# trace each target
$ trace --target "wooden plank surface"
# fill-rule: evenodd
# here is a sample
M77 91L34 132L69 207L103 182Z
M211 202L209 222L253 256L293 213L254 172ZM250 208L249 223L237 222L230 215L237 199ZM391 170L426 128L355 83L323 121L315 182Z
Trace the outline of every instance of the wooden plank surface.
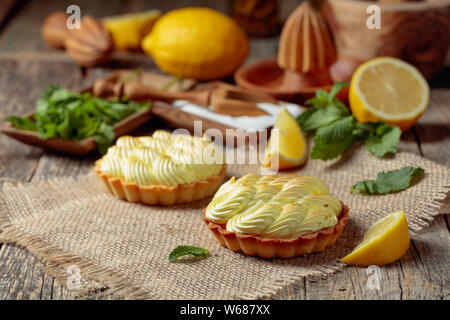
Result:
M0 28L8 23L7 19L9 19L13 16L14 12L13 12L16 7L20 5L19 0L2 0L0 3Z
M51 83L57 83L69 88L76 89L88 84L95 78L105 74L116 65L134 68L143 63L149 68L155 67L149 58L141 57L135 62L126 62L126 57L120 57L106 68L92 68L85 79L78 68L62 55L49 50L40 38L39 31L40 22L47 13L62 9L73 1L29 1L0 32L0 52L11 54L0 58L0 119L9 114L20 114L33 109L35 101L41 88ZM292 299L448 299L450 283L448 275L450 234L448 221L450 209L443 206L442 213L424 233L415 237L407 254L398 262L381 268L381 290L369 290L366 285L367 281L366 268L348 267L338 273L325 279L311 279L303 280L279 293L277 298ZM42 264L27 250L4 244L0 249L0 299L66 299L79 298L44 274ZM93 157L76 159L46 152L23 145L4 136L0 136L0 180L29 181L34 179L83 174L92 169ZM446 165L450 165L450 89L432 90L431 105L414 129L404 134L400 146L401 150L412 152ZM149 4L145 1L111 1L106 8L91 1L75 1L81 4L82 10L98 15L107 15L130 11L136 11L158 7L165 11L185 5L185 1L157 1ZM277 52L277 38L252 40L250 61L272 56ZM87 298L96 299L118 298L111 295L106 291ZM227 11L225 1L211 2L213 7ZM36 49L51 55L35 54ZM33 51L22 56L17 51ZM151 123L156 127L164 124L156 121Z

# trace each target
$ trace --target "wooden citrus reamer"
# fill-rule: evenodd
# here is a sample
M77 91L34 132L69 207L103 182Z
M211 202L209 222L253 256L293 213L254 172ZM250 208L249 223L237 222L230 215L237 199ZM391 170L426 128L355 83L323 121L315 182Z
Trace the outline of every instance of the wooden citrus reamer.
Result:
M297 8L292 13L287 20L281 34L277 60L279 66L285 70L283 82L284 87L295 90L302 88L316 87L331 84L332 81L329 75L329 68L336 58L336 54L334 45L326 23L320 12L313 8L309 2L305 1Z

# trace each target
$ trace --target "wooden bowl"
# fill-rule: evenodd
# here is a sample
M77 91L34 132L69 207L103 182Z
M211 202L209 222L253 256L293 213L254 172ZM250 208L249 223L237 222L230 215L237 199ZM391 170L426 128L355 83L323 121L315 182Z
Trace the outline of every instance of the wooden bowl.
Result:
M446 0L438 1L434 0L396 3L386 3L361 0L326 0L323 11L332 31L337 49L338 57L336 62L331 68L332 77L334 81L343 80L349 80L353 72L360 63L378 56L390 56L399 58L410 63L418 68L428 80L443 66L450 44L450 1ZM380 29L368 29L367 20L373 13L369 14L365 11L371 5L377 5L380 9Z
M5 122L0 131L4 134L23 143L41 148L78 156L85 155L98 148L93 137L77 140L72 140L57 138L41 139L38 132L34 131L24 130L16 128L9 122ZM114 125L114 130L116 137L126 134L148 121L152 115L152 107L149 107L136 112ZM33 113L26 116L32 117Z
M286 78L291 76L278 66L276 57L270 59L262 60L255 63L243 66L238 69L234 76L236 83L241 87L247 90L269 94L278 99L291 101L301 103L315 96L316 90L322 90L329 91L332 86L331 79L329 85L307 87L298 89L293 86L286 85ZM348 100L348 89L342 89L338 96L346 104Z
M78 156L85 155L97 149L97 146L93 137L77 140L72 140L57 138L41 139L38 132L15 128L11 123L5 122L0 129L0 132L23 143L45 149ZM104 79L118 81L139 81L144 84L154 86L160 88L172 83L172 85L165 90L172 92L184 91L193 87L197 81L190 79L183 79L179 81L173 82L174 78L173 76L166 75L149 72L138 72L131 70L121 69L117 69ZM153 107L158 109L170 107L168 104L160 101L153 101L150 108L143 109L132 114L114 125L114 130L116 138L129 133L151 119L153 114ZM92 94L93 89L93 85L78 91L82 93L88 92ZM34 113L30 113L24 116L32 117Z

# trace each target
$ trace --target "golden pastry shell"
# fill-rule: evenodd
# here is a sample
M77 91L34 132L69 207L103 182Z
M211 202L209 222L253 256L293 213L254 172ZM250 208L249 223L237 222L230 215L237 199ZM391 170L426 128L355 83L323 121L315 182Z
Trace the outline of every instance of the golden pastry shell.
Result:
M94 170L98 175L111 194L122 200L133 202L138 202L150 205L170 205L187 203L205 198L214 194L221 184L226 174L226 167L225 163L217 175L212 176L205 180L201 180L188 184L181 184L177 186L159 185L139 185L134 182L128 182L118 178L112 177L101 169L101 163L102 159L98 159L95 164Z
M313 233L300 236L298 238L290 240L272 239L262 238L255 235L237 233L226 230L226 224L219 224L209 220L206 216L206 209L203 210L203 220L222 246L227 248L235 252L241 251L250 256L257 256L265 258L290 258L306 254L320 252L333 245L336 241L344 229L345 225L349 218L349 209L346 205L342 204L342 211L338 217L338 221L336 225L332 227L324 228Z

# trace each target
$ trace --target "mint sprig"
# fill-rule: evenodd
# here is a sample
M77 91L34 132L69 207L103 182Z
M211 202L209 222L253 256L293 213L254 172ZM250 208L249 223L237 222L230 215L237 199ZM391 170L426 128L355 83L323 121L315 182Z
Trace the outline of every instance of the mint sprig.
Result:
M209 255L209 250L199 247L182 245L177 247L169 254L169 261L174 261L180 257L187 255L192 255L196 257L205 257Z
M93 97L88 93L78 93L67 90L58 86L51 86L41 91L41 97L36 104L36 111L33 118L9 116L4 119L9 122L15 127L24 130L29 130L39 132L40 139L59 138L73 140L79 140L89 137L93 137L101 153L105 153L109 146L113 143L115 138L114 125L118 122L143 108L147 108L151 105L147 103L138 103L122 99L105 100L101 98Z
M384 123L377 123L376 129L369 136L365 141L365 144L368 150L375 156L382 157L389 153L396 153L398 144L401 136L401 130L396 126L391 126Z
M378 173L376 180L366 180L357 182L352 188L352 192L357 191L370 195L381 194L385 194L400 191L406 189L411 186L414 181L418 178L423 175L425 171L424 168L407 166L403 168L396 170Z
M375 156L381 157L387 154L397 152L397 146L399 142L401 134L401 130L396 126L392 126L382 122L378 122L358 123L346 107L336 96L339 91L349 83L344 82L340 82L335 84L329 93L322 90L317 90L315 97L305 102L312 106L297 118L302 130L310 134L315 134L314 145L311 154L311 158L326 160L333 159L337 157L350 149L356 140L363 140L368 150Z
M355 138L352 134L355 120L353 116L347 116L347 117L336 120L325 126L319 128L316 133L314 141L314 148L312 149L311 156L312 159L319 159L326 160L335 158L350 149L354 145Z

